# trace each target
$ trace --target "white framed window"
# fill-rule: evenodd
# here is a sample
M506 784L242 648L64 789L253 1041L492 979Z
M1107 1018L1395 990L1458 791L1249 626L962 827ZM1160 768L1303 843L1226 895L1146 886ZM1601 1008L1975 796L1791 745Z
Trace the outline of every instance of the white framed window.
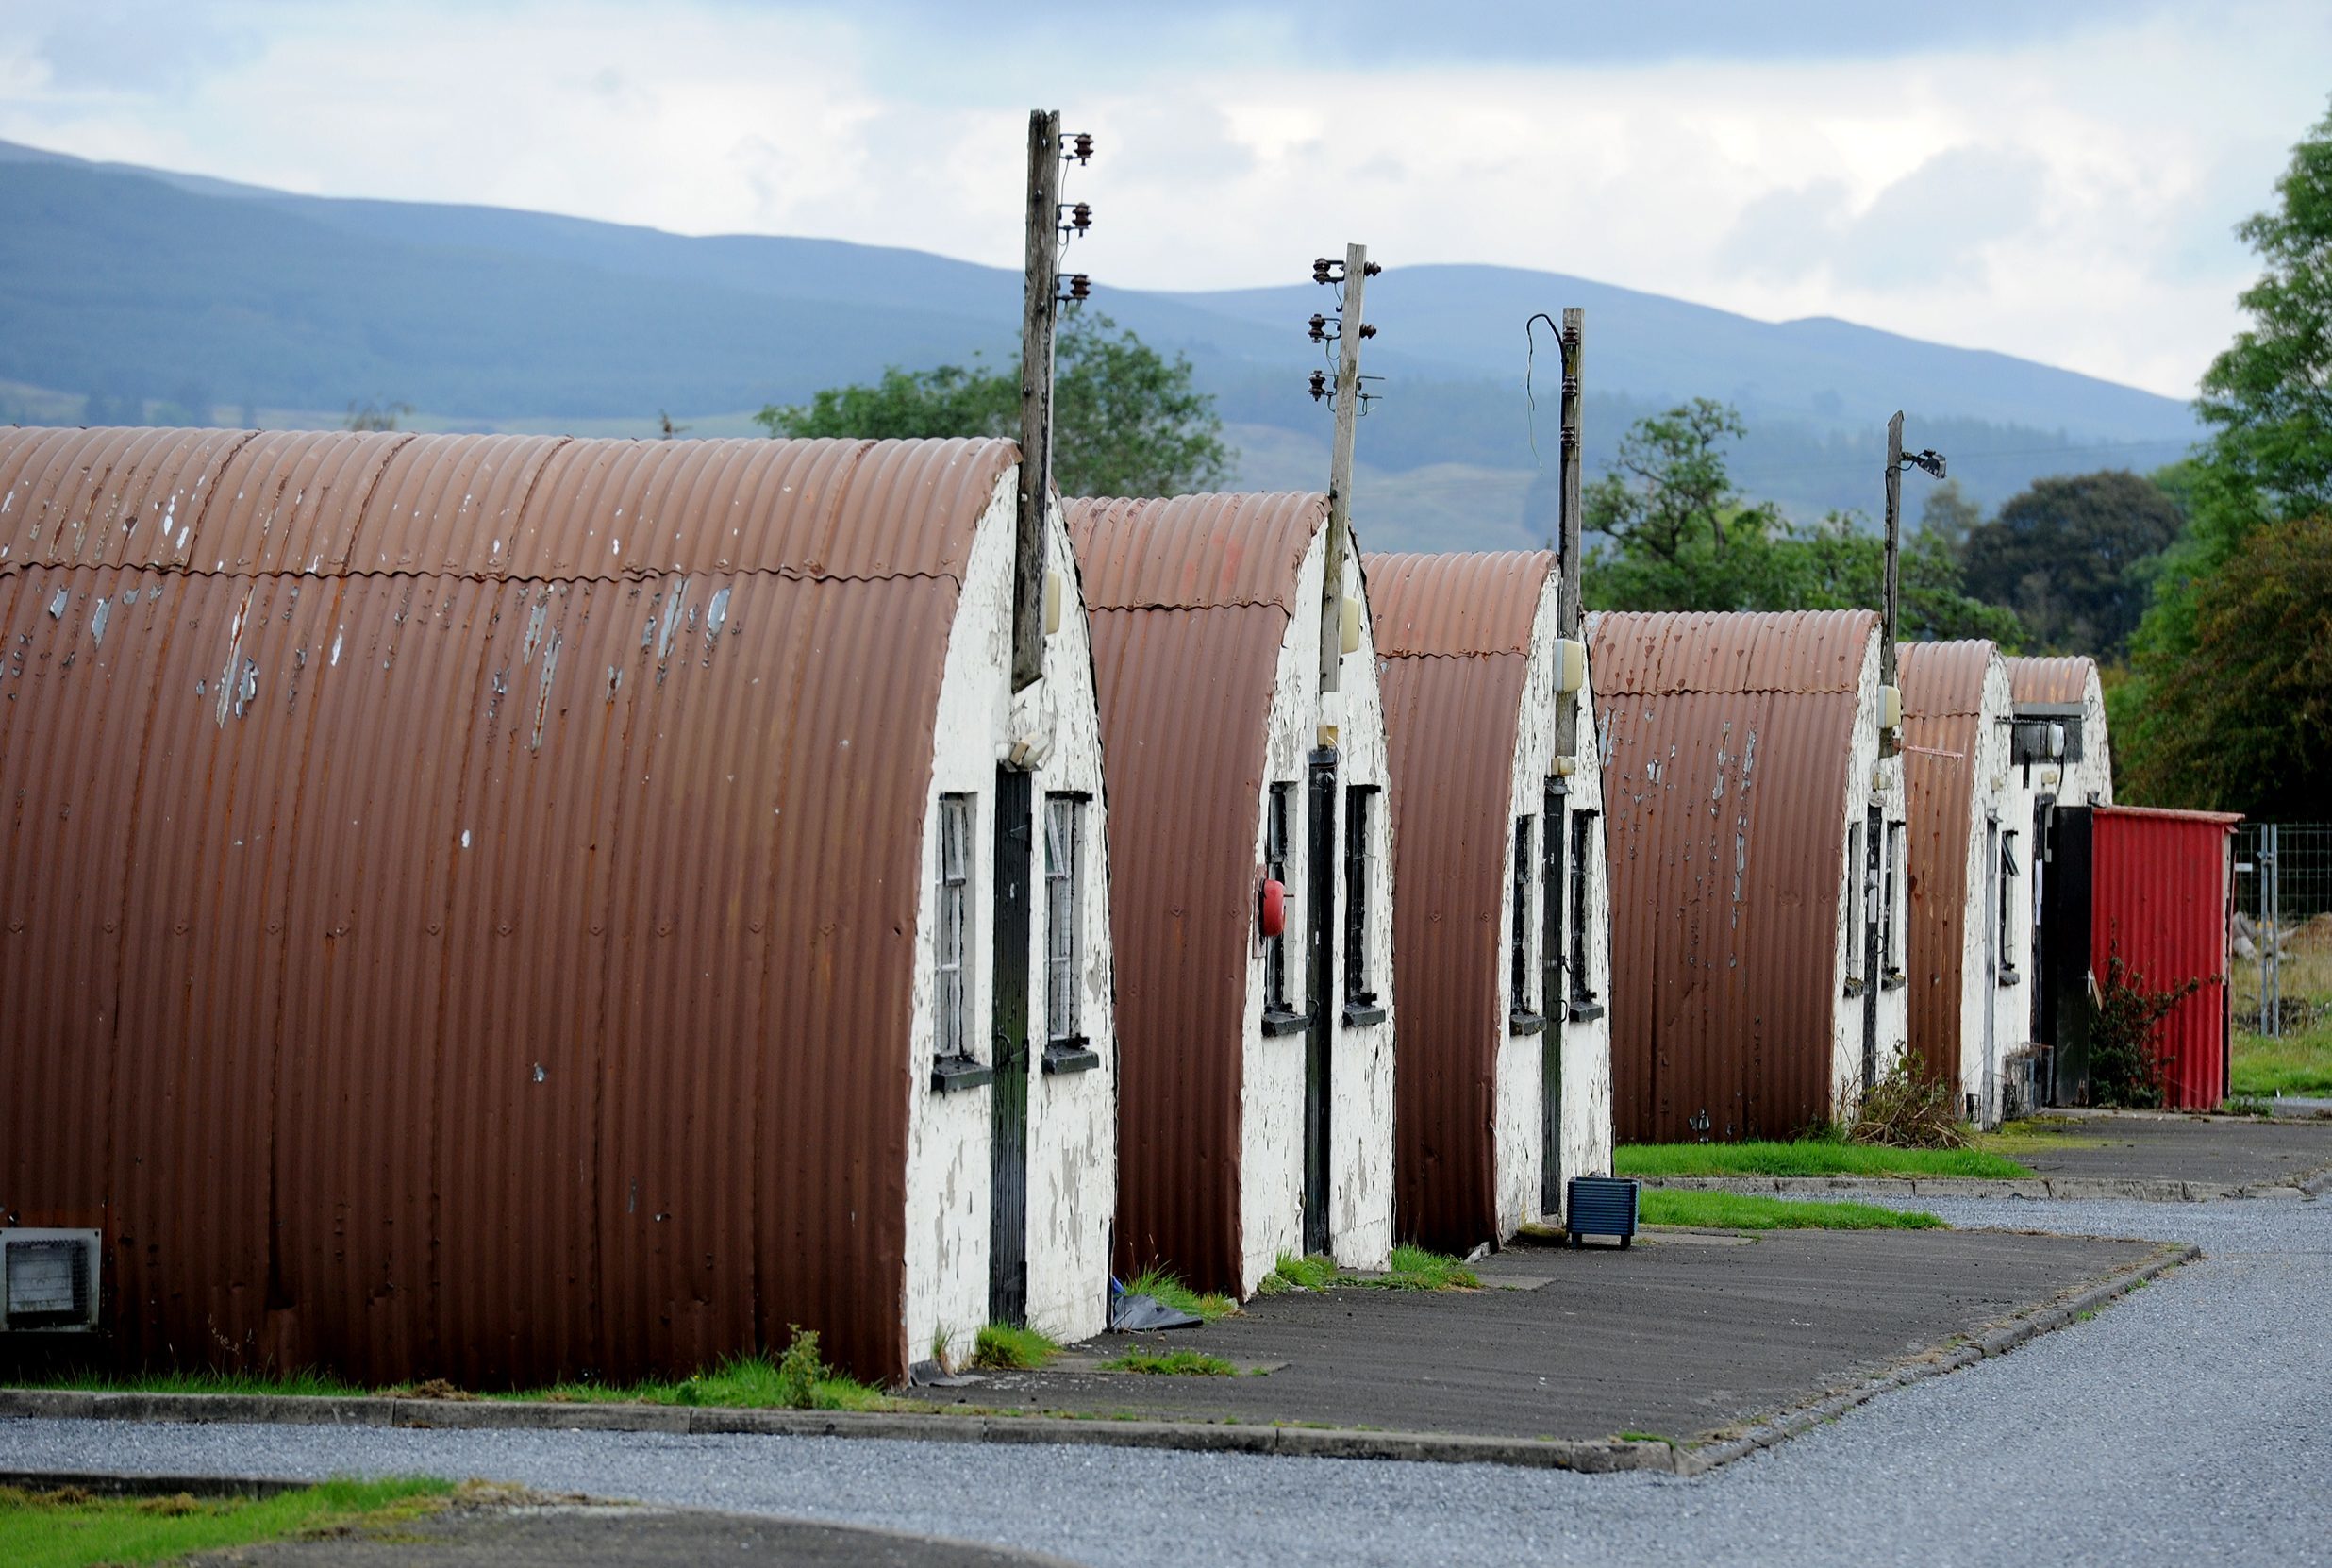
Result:
M1080 977L1086 853L1084 843L1086 800L1076 795L1052 794L1045 801L1045 1019L1047 1043L1067 1043L1083 1039Z
M1267 877L1287 887L1290 881L1289 869L1291 824L1295 785L1289 783L1274 783L1268 794L1264 857ZM1282 932L1263 938L1265 967L1265 1004L1268 1009L1282 1012L1291 1011L1287 956L1287 940L1283 924Z
M1858 989L1863 981L1866 935L1865 888L1866 877L1864 825L1858 821L1850 825L1847 848L1848 937L1846 978L1849 989Z
M1892 820L1886 825L1883 895L1882 978L1891 982L1904 977L1903 932L1907 889L1903 871L1906 857L1907 823Z
M940 796L936 939L936 1054L942 1059L971 1059L974 1036L970 1016L972 1001L970 980L973 947L973 876L976 796L953 792Z

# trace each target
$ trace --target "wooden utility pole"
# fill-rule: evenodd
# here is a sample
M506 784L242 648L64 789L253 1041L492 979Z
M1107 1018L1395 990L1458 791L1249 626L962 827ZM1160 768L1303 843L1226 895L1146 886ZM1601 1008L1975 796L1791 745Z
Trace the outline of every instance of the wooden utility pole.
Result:
M1321 607L1319 690L1324 693L1340 692L1343 617L1343 567L1348 549L1355 429L1360 400L1359 357L1363 332L1363 294L1368 269L1366 246L1353 242L1347 246L1343 280L1344 291L1339 332L1340 354L1335 391L1335 419L1328 499L1329 511Z
M1029 125L1019 484L1014 559L1011 689L1020 692L1041 678L1043 664L1043 596L1046 563L1044 525L1051 488L1055 342L1058 311L1058 212L1061 172L1059 112L1034 110Z
M1889 422L1885 484L1885 547L1882 617L1881 686L1898 686L1897 668L1900 518L1904 413L1898 409ZM1882 736L1882 756L1889 750L1886 739Z
M1558 584L1557 632L1562 639L1580 640L1583 627L1581 539L1582 524L1581 379L1583 350L1583 308L1563 309L1560 335L1561 385L1558 464ZM1574 692L1557 703L1557 756L1576 755L1578 698Z

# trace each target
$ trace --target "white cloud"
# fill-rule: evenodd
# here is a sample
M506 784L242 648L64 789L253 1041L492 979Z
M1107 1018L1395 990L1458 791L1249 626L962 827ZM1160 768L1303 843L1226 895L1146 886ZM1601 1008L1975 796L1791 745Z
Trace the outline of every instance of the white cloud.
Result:
M1984 48L1953 32L1952 46L1874 60L1810 46L1797 57L1680 58L1641 48L1566 67L1558 50L1440 52L1414 66L1398 50L1308 56L1303 26L1221 7L1187 30L1061 25L1029 58L1019 28L921 7L558 4L531 0L350 9L258 4L156 8L157 37L190 41L168 71L155 50L58 46L31 6L0 1L0 137L321 193L495 203L703 232L785 231L914 246L1016 265L1025 107L1044 99L1102 138L1102 157L1072 180L1100 219L1077 263L1105 282L1149 287L1225 287L1301 278L1312 255L1357 237L1390 262L1478 260L1564 271L1771 317L1822 314L2040 359L2181 395L2237 325L2233 298L2252 270L2227 225L2268 200L2287 148L2322 111L2332 65L2332 11L2280 0L2118 20L2110 7Z

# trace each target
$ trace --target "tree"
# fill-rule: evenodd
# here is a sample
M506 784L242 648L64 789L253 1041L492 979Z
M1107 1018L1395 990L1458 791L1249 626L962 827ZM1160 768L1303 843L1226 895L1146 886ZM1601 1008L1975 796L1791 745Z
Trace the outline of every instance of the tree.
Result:
M1232 458L1211 395L1196 390L1187 356L1167 359L1105 316L1079 311L1070 315L1057 343L1055 478L1065 495L1170 495L1203 490L1224 483ZM820 390L807 406L766 406L754 418L775 436L862 438L1012 437L1020 430L1019 375L991 369L976 355L971 366L946 365L914 373L890 366L877 382Z
M2332 513L2253 531L2226 565L2197 587L2193 652L2156 680L2156 700L2160 709L2177 716L2124 764L2133 796L2158 804L2242 811L2267 820L2318 817L2324 809L2325 780L2332 777Z
M2206 372L2196 409L2212 433L2190 460L2172 471L2188 496L2188 527L2157 567L2151 603L2132 641L2133 672L2109 700L2117 761L2132 778L2133 799L2167 804L2202 797L2174 759L2192 757L2188 739L2215 729L2214 708L2224 701L2249 708L2255 694L2207 689L2181 676L2201 656L2202 605L2213 583L2246 558L2253 535L2332 510L2332 113L2299 142L2276 188L2277 203L2237 228L2264 261L2262 275L2240 299L2251 322ZM2265 680L2274 673L2257 665L2240 672L2244 679ZM2238 732L2221 738L2236 745L2262 739Z
M2153 570L2183 527L2185 517L2171 495L2153 481L2124 470L2041 478L2003 505L1997 517L1969 532L1964 556L1965 589L1978 599L2015 609L2035 646L2093 655L2105 661L2120 659L2146 607Z
M1957 563L1962 560L1971 533L1985 522L1980 505L1967 495L1957 478L1949 478L1929 487L1922 508L1919 533L1933 537L1938 546Z
M1617 473L1600 477L1583 492L1583 526L1605 541L1584 564L1583 598L1592 608L1655 610L1778 610L1878 607L1884 595L1884 542L1858 514L1832 512L1817 525L1791 525L1771 503L1751 503L1733 488L1723 447L1743 430L1734 409L1705 398L1638 421L1620 443ZM1909 639L1979 637L2013 643L2021 628L2013 615L1963 594L1949 532L1924 526L1907 543L1902 560L1901 635Z

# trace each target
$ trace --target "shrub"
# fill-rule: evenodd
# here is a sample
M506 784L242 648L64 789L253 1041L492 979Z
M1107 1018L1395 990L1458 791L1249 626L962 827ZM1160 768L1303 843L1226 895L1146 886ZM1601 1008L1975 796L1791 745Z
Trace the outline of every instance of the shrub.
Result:
M2163 1057L2154 1039L2161 1019L2203 984L2199 977L2191 977L2171 989L2154 992L2116 951L2109 955L2107 972L2093 1010L2089 1040L2089 1085L2090 1103L2104 1108L2159 1109L2164 1099L2166 1071Z

